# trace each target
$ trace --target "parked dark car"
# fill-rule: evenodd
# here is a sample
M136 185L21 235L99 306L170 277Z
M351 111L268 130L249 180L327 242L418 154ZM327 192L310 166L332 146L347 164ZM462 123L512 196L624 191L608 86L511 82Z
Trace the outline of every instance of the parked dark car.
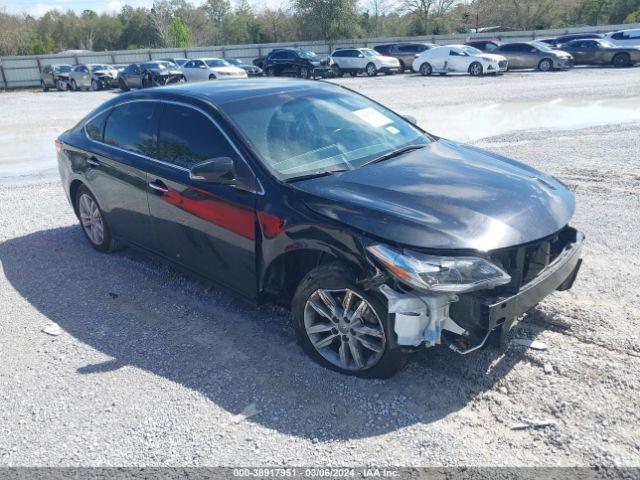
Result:
M474 40L466 42L465 41L465 45L471 46L483 52L489 53L493 53L501 44L500 42L493 40Z
M104 253L131 244L223 285L255 302L274 301L291 306L296 334L306 352L325 367L357 376L386 377L400 368L408 352L444 343L457 353L468 353L505 333L517 318L554 291L570 289L578 271L583 235L569 225L575 206L574 195L559 180L503 156L429 135L407 119L361 95L331 83L280 79L246 79L173 86L117 96L99 107L56 141L62 184L91 246Z
M185 76L178 66L172 62L164 61L154 61L137 64L139 63L134 63L125 68L119 75L119 86L121 90L126 91L132 88L147 88L157 86L161 86L185 81Z
M618 47L605 40L597 39L591 39L587 40L574 40L564 44L563 49L572 55L576 64L589 65L612 65L616 67L628 67L640 62L640 48L634 47Z
M381 46L383 48L374 47L374 50L382 55L398 59L400 63L400 68L399 72L403 74L406 69L412 71L412 65L416 56L424 51L435 47L437 45L430 43L399 43L395 44L389 44Z
M254 65L250 65L238 59L225 59L232 65L241 68L246 71L248 76L263 76L263 71L261 68Z
M267 76L296 76L302 78L328 77L332 75L332 71L325 59L324 63L319 56L313 52L304 50L286 49L278 49L269 53L265 59L264 64L264 71Z
M542 71L548 71L556 69L565 70L573 67L573 58L569 53L553 48L547 44L540 42L533 41L531 42L519 42L504 44L495 49L493 53L504 56L508 61L508 69L519 69L532 68Z
M177 57L179 58L167 58L161 59L161 61L165 61L173 63L177 66L180 67L184 66L189 60L190 59L185 58L181 58Z
M574 40L585 39L603 39L604 35L597 33L576 33L574 34L570 34L559 36L551 40L549 44L557 48L562 48L564 44Z
M65 91L68 87L68 80L69 74L72 68L71 65L63 64L56 64L52 65L46 65L42 68L40 81L42 90L46 92L51 88L55 88L60 91Z

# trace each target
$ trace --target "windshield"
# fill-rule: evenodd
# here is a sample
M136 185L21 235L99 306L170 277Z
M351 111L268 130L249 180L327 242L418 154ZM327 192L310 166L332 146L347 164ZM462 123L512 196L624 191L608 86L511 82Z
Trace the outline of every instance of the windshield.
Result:
M230 63L225 60L219 59L211 59L205 61L208 67L221 67L230 66Z
M479 55L482 55L483 52L476 48L471 46L466 46L462 49L469 55L475 56Z
M233 65L237 66L242 64L242 61L241 61L237 59L229 59L226 61Z
M399 116L366 98L341 89L315 88L277 93L256 97L249 102L244 99L231 101L220 105L244 134L260 155L267 168L277 177L283 180L337 170L355 169L380 156L410 145L426 145L429 141L424 133Z
M372 49L361 49L360 51L367 57L381 56L382 55L378 52Z
M299 56L303 58L312 59L318 58L317 57L316 53L308 51L302 50L301 49L298 53Z
M148 62L141 65L141 68L146 69L166 69L174 66L174 64L170 62L166 61L160 61L156 62Z
M71 66L67 65L59 65L61 66L56 66L54 67L54 71L58 73L67 73L71 71Z
M553 51L554 49L549 45L545 43L539 41L535 41L530 43L537 48L542 51Z
M90 68L91 71L107 70L111 70L112 69L110 66L106 65L91 65Z

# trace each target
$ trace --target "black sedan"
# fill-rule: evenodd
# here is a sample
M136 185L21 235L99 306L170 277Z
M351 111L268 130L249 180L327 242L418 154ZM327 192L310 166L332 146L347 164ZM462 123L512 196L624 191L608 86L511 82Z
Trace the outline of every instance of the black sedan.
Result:
M579 268L583 235L569 225L575 207L574 194L555 178L497 154L431 136L408 119L357 93L330 83L268 78L181 85L121 95L98 107L56 141L62 184L89 243L100 252L109 252L127 244L151 252L222 285L255 302L273 301L291 306L295 331L304 350L322 365L344 373L368 377L386 377L398 370L409 352L443 343L458 353L468 353L507 332L516 319L554 291L570 289Z
M132 88L146 88L184 82L185 78L183 73L178 66L171 62L165 61L154 61L137 64L131 64L119 73L118 83L121 90L126 91Z
M591 39L587 40L574 40L564 44L563 50L571 54L574 58L575 64L590 65L612 65L616 67L629 67L640 61L640 48L634 47L619 47L610 43L606 40L596 39Z

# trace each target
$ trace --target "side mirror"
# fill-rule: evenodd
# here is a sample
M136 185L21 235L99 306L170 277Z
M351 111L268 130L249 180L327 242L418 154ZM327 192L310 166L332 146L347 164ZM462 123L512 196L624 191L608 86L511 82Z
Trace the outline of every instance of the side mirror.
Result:
M219 157L203 161L193 166L189 172L189 176L191 180L207 183L234 184L235 180L234 160L229 157Z
M414 125L416 125L418 124L417 120L414 116L408 115L403 115L403 118L410 123Z
M204 69L208 68L204 65L200 65L199 68Z
M359 54L358 57L359 58L364 58L364 55L363 54Z

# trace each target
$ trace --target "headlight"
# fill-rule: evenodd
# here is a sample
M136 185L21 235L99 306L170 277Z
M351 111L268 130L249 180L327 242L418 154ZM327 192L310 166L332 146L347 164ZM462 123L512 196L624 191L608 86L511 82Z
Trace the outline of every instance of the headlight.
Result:
M383 264L391 274L399 280L417 289L435 292L463 293L481 289L488 289L509 283L512 279L508 274L494 264L483 258L470 256L450 257L429 255L405 250L401 252L384 245L376 244L367 247L368 252Z

